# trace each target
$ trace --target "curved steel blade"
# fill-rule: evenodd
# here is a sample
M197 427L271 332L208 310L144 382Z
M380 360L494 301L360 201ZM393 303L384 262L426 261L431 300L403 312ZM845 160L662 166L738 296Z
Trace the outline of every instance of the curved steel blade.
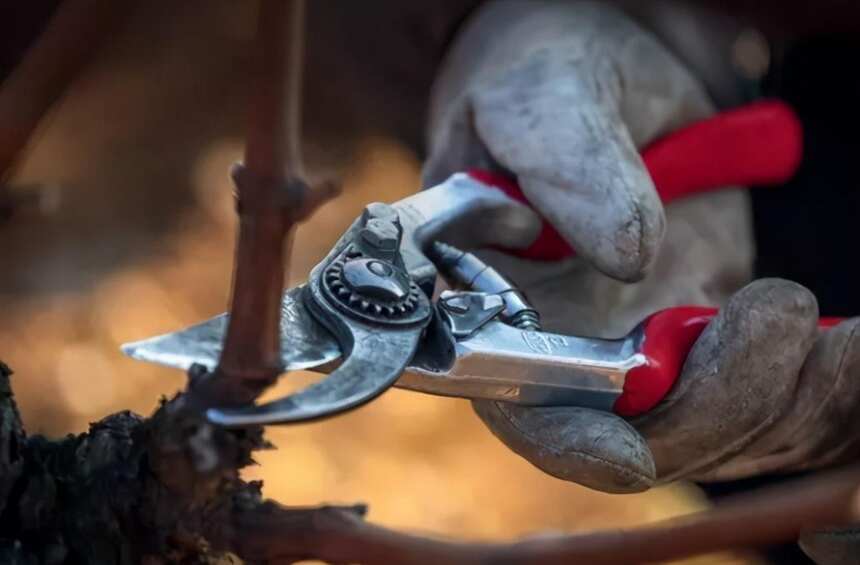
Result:
M423 330L430 318L430 304L422 293L419 306L425 317L418 323L402 326L376 324L345 315L328 302L321 289L318 271L314 271L306 291L305 302L312 314L338 338L344 353L341 365L322 380L293 395L268 403L237 408L211 409L207 411L208 420L223 426L235 426L280 424L311 420L335 415L359 406L375 398L394 384L414 356Z
M124 344L121 348L125 354L135 359L186 370L196 363L204 366L211 371L217 366L227 325L228 314L225 313L185 329L135 342ZM285 371L309 369L334 361L341 356L341 349L333 335L310 314L301 299L303 285L289 290L283 294L281 324L281 357Z

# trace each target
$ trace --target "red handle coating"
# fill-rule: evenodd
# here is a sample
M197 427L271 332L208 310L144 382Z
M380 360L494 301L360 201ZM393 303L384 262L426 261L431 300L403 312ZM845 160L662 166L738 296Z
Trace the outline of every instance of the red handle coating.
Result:
M790 107L780 101L761 101L739 108L723 112L713 117L693 124L657 140L644 150L642 157L663 203L668 204L676 199L733 185L772 185L784 182L793 176L799 166L802 154L802 129L798 119ZM576 253L549 223L544 222L541 233L532 245L524 250L508 250L511 254L530 259L547 261L564 259ZM529 204L516 181L504 175L482 170L469 170L470 176L483 183L498 189L517 201Z
M643 323L644 339L640 351L646 358L646 363L629 371L626 376L622 395L616 400L613 411L622 416L629 417L641 415L656 406L670 390L679 376L686 358L701 333L717 312L716 308L692 306L680 306L659 311L647 318ZM819 328L824 329L833 327L845 319L824 317L819 320Z

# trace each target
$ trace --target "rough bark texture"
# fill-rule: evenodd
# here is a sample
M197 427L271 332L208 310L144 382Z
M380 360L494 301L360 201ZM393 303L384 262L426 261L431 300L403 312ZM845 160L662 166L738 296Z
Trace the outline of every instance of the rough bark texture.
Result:
M164 401L159 409L148 419L124 410L91 425L89 432L56 440L25 435L12 394L8 367L0 366L0 520L0 562L16 564L97 563L101 564L170 563L204 563L223 556L218 549L231 545L232 533L224 528L234 510L260 504L260 484L243 482L238 476L239 469L252 463L252 450L266 447L260 430L227 431L215 429L202 422L187 406L185 394Z
M260 482L243 482L238 471L253 463L253 451L269 448L260 428L228 430L211 426L199 414L193 388L164 401L148 419L128 411L118 412L92 424L88 432L55 440L25 434L12 392L9 367L0 363L0 561L5 565L56 565L66 563L102 565L240 563L239 555L248 563L284 563L313 556L320 550L329 521L351 530L366 512L363 506L290 509L262 499ZM284 536L290 541L272 548L272 540Z
M856 468L789 484L728 502L713 511L630 530L613 530L569 536L556 536L494 544L449 541L411 535L364 522L365 506L290 508L262 499L260 483L242 481L238 471L253 463L253 451L268 448L260 427L234 430L212 427L201 418L193 380L190 389L166 401L147 419L125 410L91 425L89 432L57 440L25 435L11 390L9 368L0 365L0 563L15 565L49 565L91 563L102 565L238 563L240 557L247 563L286 564L309 558L338 563L437 565L441 563L602 563L661 562L701 553L793 539L803 530L858 521L860 493Z

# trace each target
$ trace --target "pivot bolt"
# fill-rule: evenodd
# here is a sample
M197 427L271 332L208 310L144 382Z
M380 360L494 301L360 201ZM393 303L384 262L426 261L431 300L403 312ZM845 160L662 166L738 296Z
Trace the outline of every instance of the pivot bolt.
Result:
M410 293L409 279L403 271L386 262L375 259L356 259L347 262L344 266L343 271L344 281L349 288L360 296L381 300L393 302L405 299Z

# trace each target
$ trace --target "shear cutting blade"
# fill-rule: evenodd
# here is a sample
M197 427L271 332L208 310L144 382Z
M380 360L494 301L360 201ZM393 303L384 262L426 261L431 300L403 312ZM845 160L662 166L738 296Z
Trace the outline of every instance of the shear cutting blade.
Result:
M213 371L218 362L227 325L228 315L222 314L183 330L123 345L122 352L135 359L186 370L195 362ZM301 299L302 285L285 292L282 303L281 334L281 356L285 371L309 369L328 363L341 357L341 350L336 340L326 328L319 324L307 310Z
M424 329L431 317L431 306L427 297L414 284L409 288L415 301L412 310L397 319L368 317L364 309L356 310L351 304L331 295L334 279L343 268L343 264L353 260L355 265L372 273L377 267L345 252L334 261L320 265L313 270L303 300L312 316L336 335L343 351L343 362L324 379L293 395L271 402L234 408L212 408L207 411L208 420L217 424L230 427L236 426L282 424L312 420L332 416L352 409L371 401L393 385L414 355ZM375 261L388 267L382 278L393 276L396 272L392 264Z

